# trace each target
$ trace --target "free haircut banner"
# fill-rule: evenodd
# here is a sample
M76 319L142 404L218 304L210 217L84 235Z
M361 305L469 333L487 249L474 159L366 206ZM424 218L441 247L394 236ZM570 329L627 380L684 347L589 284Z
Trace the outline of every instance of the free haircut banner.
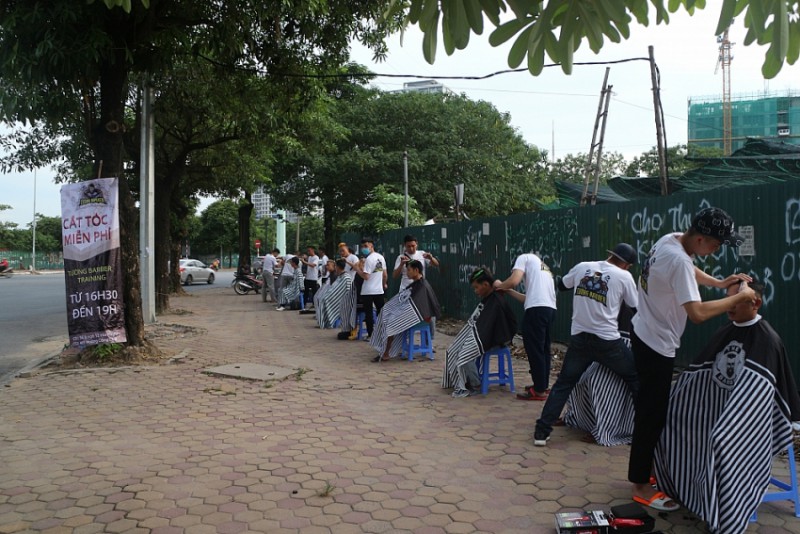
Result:
M70 344L77 347L105 343L120 343L126 341L122 295L122 273L120 267L120 249L117 178L104 178L66 185L61 188L63 253L66 283L68 322Z

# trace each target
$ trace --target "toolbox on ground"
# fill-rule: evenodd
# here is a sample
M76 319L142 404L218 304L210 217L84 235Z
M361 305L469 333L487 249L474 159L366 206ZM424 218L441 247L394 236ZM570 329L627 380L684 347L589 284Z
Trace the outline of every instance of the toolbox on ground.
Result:
M609 521L604 512L599 510L585 511L579 512L564 512L556 513L556 530L558 534L609 534Z

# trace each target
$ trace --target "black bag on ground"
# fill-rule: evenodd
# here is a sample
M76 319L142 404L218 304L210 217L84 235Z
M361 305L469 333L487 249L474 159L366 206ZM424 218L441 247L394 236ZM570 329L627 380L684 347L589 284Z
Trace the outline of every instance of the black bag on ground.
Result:
M647 511L639 503L632 502L627 504L611 507L610 511L614 519L637 519L642 521L643 525L633 526L616 526L615 531L628 534L648 533L652 532L655 526L655 519L649 515Z

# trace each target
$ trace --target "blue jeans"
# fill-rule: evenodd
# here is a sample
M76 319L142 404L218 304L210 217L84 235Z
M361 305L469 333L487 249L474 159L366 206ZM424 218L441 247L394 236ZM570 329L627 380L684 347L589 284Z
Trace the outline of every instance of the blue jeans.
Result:
M550 344L550 328L555 319L555 309L548 307L532 307L525 310L521 330L524 346L528 359L532 381L535 391L543 392L548 388L551 363Z
M551 435L553 423L559 418L572 390L588 367L595 361L605 366L620 376L626 383L635 400L639 387L638 375L632 356L625 345L622 339L612 340L605 340L593 334L587 333L579 333L571 337L570 344L566 353L561 371L545 403L540 419L537 420L535 432L537 436L545 437Z

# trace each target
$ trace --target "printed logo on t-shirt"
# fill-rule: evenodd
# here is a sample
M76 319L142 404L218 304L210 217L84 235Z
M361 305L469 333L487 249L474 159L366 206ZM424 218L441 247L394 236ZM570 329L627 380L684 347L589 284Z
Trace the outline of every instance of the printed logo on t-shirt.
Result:
M746 354L742 343L735 341L731 341L721 351L717 353L713 366L713 372L712 377L717 386L724 389L729 390L733 388L737 379L741 376L744 365Z
M575 296L587 297L600 303L607 307L608 283L610 275L603 276L602 272L589 271L580 281L575 290Z
M647 257L641 271L639 282L641 289L646 293L648 293L648 284L649 274L650 268L655 259L654 255L654 251L651 251Z
M375 268L373 272L382 272L384 269L383 263L379 260L376 263L376 264Z

